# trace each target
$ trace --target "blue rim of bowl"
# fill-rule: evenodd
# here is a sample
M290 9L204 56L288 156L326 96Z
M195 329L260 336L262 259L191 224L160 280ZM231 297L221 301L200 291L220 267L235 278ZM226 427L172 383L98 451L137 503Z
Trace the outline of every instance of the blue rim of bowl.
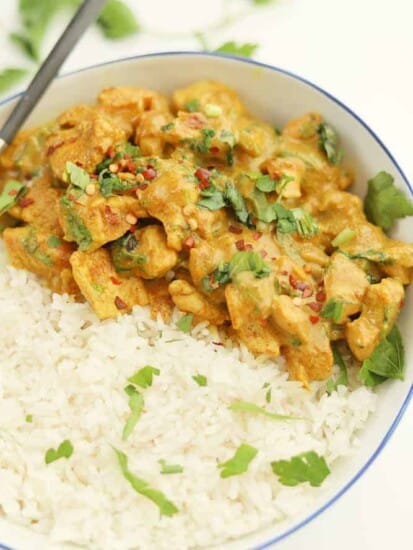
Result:
M198 57L223 58L271 70L292 78L309 86L328 98L343 109L361 124L379 145L390 159L404 181L411 194L413 195L413 188L399 164L383 142L371 128L354 112L346 105L330 93L307 79L287 70L267 64L253 60L225 54L184 51L172 51L130 56L93 65L59 75L58 79L66 77L93 69L115 64L124 63L144 58L175 56L191 56ZM409 389L402 405L384 437L368 460L350 480L335 494L326 502L315 511L295 525L268 541L250 549L252 550L264 550L288 537L309 523L339 500L366 471L370 467L387 444L404 414L413 395L413 383ZM0 107L22 96L23 91L0 101ZM13 549L0 543L0 550L13 550Z

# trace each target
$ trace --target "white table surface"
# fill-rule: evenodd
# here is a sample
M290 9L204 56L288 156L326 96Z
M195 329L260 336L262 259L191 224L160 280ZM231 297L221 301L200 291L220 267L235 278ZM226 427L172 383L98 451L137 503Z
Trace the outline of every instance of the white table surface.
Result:
M298 73L323 87L348 105L372 127L394 154L408 178L413 182L413 3L409 0L280 0L274 7L258 9L248 18L211 36L211 48L227 40L258 42L261 46L254 58ZM334 505L309 525L276 546L282 550L349 550L380 550L385 549L404 550L412 547L410 523L413 509L411 504L413 449L413 416L411 405L389 443L374 464L354 486ZM199 45L192 37L164 38L154 34L153 30L174 31L201 29L218 18L224 0L127 0L144 26L150 30L118 43L104 40L97 29L90 29L65 64L63 72L92 64L125 56L156 51L199 49ZM16 0L1 0L0 33L0 69L13 65L31 66L7 39L8 30L17 26ZM62 14L55 22L46 40L45 48L52 44L66 20ZM249 0L225 0L236 7Z

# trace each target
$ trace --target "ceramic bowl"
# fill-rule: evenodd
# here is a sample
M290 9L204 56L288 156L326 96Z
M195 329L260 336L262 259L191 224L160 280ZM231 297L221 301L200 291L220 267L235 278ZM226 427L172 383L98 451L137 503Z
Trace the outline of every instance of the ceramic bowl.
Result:
M396 185L412 196L413 190L394 158L379 138L354 112L324 90L300 77L283 70L256 62L211 54L187 53L165 53L124 59L84 69L58 78L48 90L27 122L28 127L50 120L69 106L84 102L92 102L101 89L108 86L136 85L154 89L167 94L198 79L212 79L224 82L236 89L252 114L276 126L281 126L290 119L309 111L319 112L338 130L347 163L353 166L357 175L353 191L362 197L366 193L366 181L382 169L394 175ZM370 466L386 444L405 411L412 393L413 353L413 339L407 336L413 333L413 316L408 317L408 311L412 308L413 292L410 290L399 323L404 338L407 363L407 373L404 381L388 381L377 388L378 403L376 412L368 421L364 431L360 436L360 446L355 455L336 464L333 470L329 491L321 493L316 503L293 521L274 525L237 540L220 546L224 550L268 547L303 527L335 502ZM0 520L0 545L21 550L37 548L51 548L46 539L25 529ZM398 223L391 235L408 241L413 233L413 219L409 218ZM0 124L17 101L16 95L0 104Z

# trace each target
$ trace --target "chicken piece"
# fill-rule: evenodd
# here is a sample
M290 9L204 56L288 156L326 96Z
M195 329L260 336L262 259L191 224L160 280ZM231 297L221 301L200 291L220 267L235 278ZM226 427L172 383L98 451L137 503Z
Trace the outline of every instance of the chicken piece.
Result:
M319 137L317 132L319 127L322 122L322 118L320 114L316 113L307 113L302 116L289 120L283 129L282 135L293 139L305 141L318 146Z
M313 208L312 213L318 222L321 233L327 235L331 240L343 230L347 228L353 228L367 223L363 210L363 202L358 196L342 191L331 189L323 193L318 194L315 202L312 203Z
M353 315L361 310L361 304L365 293L369 285L365 272L343 254L338 252L333 254L330 264L325 274L324 282L327 301L333 300L342 304L341 312L339 317L333 320L338 324L346 323L351 315Z
M116 271L125 273L147 279L153 279L162 277L175 266L178 260L178 254L167 246L165 230L159 225L148 225L143 228L128 234L124 237L111 245L111 255Z
M371 285L368 289L363 300L362 310L359 318L352 322L346 325L345 334L347 341L352 352L358 360L362 361L368 358L381 340L387 336L397 319L404 296L404 290L402 284L397 280L390 278L385 278L378 284Z
M175 280L170 283L169 288L169 292L175 305L182 311L194 314L202 320L206 320L215 325L222 325L228 318L228 314L224 306L215 305L209 301L206 297L201 294L190 284L186 281L182 280Z
M413 282L413 244L407 244L400 241L389 239L390 243L385 247L384 252L390 259L389 263L380 264L380 267L383 273L394 278L399 280L403 285L407 285Z
M137 277L123 279L118 276L111 262L109 252L103 248L89 253L77 251L72 254L70 260L73 270L73 275L82 293L100 319L112 318L122 313L128 313L136 305L147 306L149 299L143 281Z
M168 289L169 283L163 278L161 279L151 280L145 281L145 286L148 296L152 319L156 320L160 316L165 323L169 323L171 318L174 307L175 307Z
M284 341L288 342L292 341L302 343L308 343L311 330L311 325L307 313L293 302L292 298L286 295L274 296L271 305L271 320L274 325L283 331L284 335Z
M139 122L135 131L135 141L139 146L143 155L152 156L160 156L162 155L165 142L162 127L164 127L172 120L172 116L167 112L152 111L142 112L139 118Z
M251 353L258 355L264 354L269 356L276 357L280 355L280 345L281 339L274 326L256 318L245 319L245 323L236 331L236 335L245 345Z
M227 231L230 218L226 209L221 209L213 211L206 208L202 208L195 204L189 204L184 207L184 215L191 230L197 232L201 238L211 241L217 238Z
M283 183L282 179L277 190L284 198L297 198L301 197L301 184L306 168L304 162L298 158L294 159L276 158L278 159L271 159L265 162L263 166L271 177L277 180L284 176L291 180L284 184Z
M167 235L167 243L169 247L177 251L182 250L183 242L189 234L190 228L185 215L184 210L187 205L195 204L199 196L199 192L196 186L190 181L188 181L188 175L192 172L191 168L184 163L180 164L175 161L164 161L160 173L158 171L158 176L141 195L141 204L148 212L153 217L160 220L163 224Z
M44 172L32 180L32 184L22 199L20 199L16 205L9 209L9 214L20 220L22 220L40 229L45 232L49 232L60 237L63 233L58 218L58 203L63 191L57 188L53 187L53 178L49 171Z
M57 120L59 124L59 129L52 133L46 140L47 154L52 171L58 179L63 180L67 161L79 164L87 171L93 173L97 164L102 161L109 147L113 147L117 144L127 141L130 133L126 132L116 125L110 117L94 108L84 105L80 105L70 109L61 115Z
M33 272L43 278L51 290L58 293L65 293L78 296L80 292L73 278L69 260L74 249L73 245L60 240L57 235L43 232L30 224L22 227L9 228L4 231L3 236L7 252L12 265L19 269L26 269Z
M244 118L236 122L239 129L239 136L237 142L239 147L253 157L269 157L273 154L276 144L276 139L274 130L270 125L247 118Z
M99 194L90 195L84 194L75 200L70 200L66 194L59 202L59 220L64 232L65 240L77 242L81 250L92 251L111 241L116 240L127 232L131 226L131 221L127 221L129 215L136 219L141 212L139 201L135 197L117 195L106 198Z
M178 89L173 93L172 100L173 107L177 111L190 110L194 110L203 112L208 104L217 105L221 108L224 115L235 117L245 113L245 109L236 92L232 89L220 83L212 81L205 80L203 81L198 81L184 88Z
M105 89L99 94L97 105L98 109L112 119L114 125L122 128L124 132L130 135L133 133L134 129L144 113L155 111L165 113L169 113L169 106L167 98L157 92L137 87L110 87Z

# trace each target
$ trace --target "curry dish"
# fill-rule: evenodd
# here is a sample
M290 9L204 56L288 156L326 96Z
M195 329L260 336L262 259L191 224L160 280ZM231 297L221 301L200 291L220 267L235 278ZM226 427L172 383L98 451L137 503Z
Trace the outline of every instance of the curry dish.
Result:
M86 299L101 320L129 312L135 305L150 306L153 316L161 315L168 322L175 306L198 322L206 320L245 344L253 354L284 355L291 377L306 383L330 377L333 362L332 341L345 341L358 361L366 360L393 327L403 303L405 286L413 279L413 246L388 238L381 228L368 221L360 198L346 191L354 179L342 165L335 131L314 112L288 122L281 132L250 116L234 91L219 83L203 81L175 91L171 100L154 91L131 87L115 87L102 90L95 106L76 105L42 128L21 132L0 160L0 222L11 265L37 273L55 293L69 293L79 300Z

